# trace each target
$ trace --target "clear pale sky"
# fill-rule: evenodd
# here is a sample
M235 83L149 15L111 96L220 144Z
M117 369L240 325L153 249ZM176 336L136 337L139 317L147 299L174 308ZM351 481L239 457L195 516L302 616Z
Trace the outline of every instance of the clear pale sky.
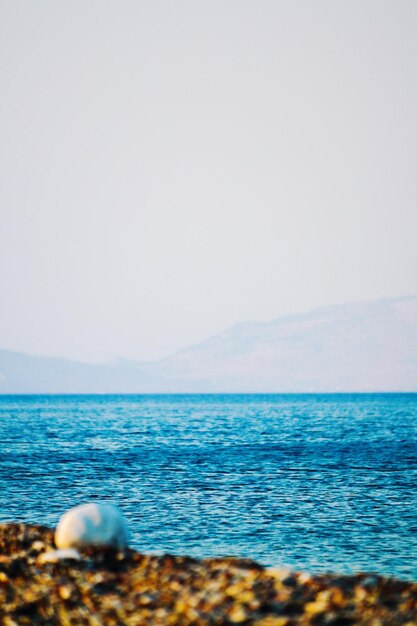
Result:
M0 348L95 361L113 358L157 359L241 321L270 319L331 304L417 293L417 0L174 0L0 0Z

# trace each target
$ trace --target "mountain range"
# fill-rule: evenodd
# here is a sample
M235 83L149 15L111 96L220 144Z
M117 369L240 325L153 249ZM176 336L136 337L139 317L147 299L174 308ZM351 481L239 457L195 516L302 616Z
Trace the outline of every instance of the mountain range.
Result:
M0 394L70 393L231 393L417 392L417 296L409 297L326 307L307 313L279 318L270 322L247 322L236 325L213 337L158 361L142 362L119 359L103 364L89 364L58 358L36 356L0 349Z

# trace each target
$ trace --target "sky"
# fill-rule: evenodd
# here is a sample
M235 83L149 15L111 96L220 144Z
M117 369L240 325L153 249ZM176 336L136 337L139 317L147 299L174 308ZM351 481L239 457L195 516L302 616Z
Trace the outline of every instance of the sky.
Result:
M156 360L244 320L262 321L338 303L417 294L417 2L413 0L128 0L0 0L0 347L34 354L100 362L120 357L142 360Z

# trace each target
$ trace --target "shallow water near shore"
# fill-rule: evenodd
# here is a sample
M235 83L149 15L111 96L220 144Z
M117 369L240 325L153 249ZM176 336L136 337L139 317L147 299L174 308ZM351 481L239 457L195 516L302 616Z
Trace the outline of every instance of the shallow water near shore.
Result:
M250 557L266 565L284 564L295 569L348 573L360 570L417 580L417 394L383 394L379 395L219 395L107 396L0 396L0 521L27 521L55 526L61 513L77 504L100 499L120 506L128 521L133 547L140 551L167 552L201 557L227 555Z

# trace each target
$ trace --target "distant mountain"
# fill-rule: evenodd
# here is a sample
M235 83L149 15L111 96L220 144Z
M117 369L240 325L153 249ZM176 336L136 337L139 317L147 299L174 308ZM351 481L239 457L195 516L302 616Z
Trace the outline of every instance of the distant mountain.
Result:
M329 307L265 323L246 323L237 325L198 345L182 351L159 363L157 369L160 375L168 376L173 372L186 388L213 391L246 392L417 391L417 297Z
M60 358L56 358L32 356L16 352L0 350L0 393L32 394L41 393L96 393L129 392L141 388L148 383L148 375L142 369L140 365L133 362L119 361L115 363L103 364L87 364Z
M328 307L304 314L281 318L271 322L239 324L205 341L159 361L150 363L138 363L122 359L105 364L91 365L60 359L33 356L0 350L0 393L133 393L198 392L334 392L417 391L417 297L413 297Z

